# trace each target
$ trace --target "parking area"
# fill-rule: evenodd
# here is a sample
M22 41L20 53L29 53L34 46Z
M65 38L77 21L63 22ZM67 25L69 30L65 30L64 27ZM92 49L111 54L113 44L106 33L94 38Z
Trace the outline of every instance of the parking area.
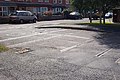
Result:
M110 33L93 31L89 31L77 29L54 28L48 28L50 26L61 25L66 24L70 24L73 22L77 23L87 21L85 20L59 20L55 21L43 21L32 24L4 24L0 25L0 43L5 45L11 49L8 52L0 53L0 80L119 80L120 78L120 53L119 55L120 49L120 34L113 32L115 33ZM47 26L47 28L43 28L43 27Z

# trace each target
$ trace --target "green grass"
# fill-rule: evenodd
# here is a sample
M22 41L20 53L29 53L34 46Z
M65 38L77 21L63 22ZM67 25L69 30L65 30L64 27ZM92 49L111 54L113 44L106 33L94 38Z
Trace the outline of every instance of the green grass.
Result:
M5 46L1 44L0 45L0 52L3 52L8 51L8 48Z
M120 30L120 24L114 23L108 23L104 24L96 23L79 23L75 25L86 25L94 27L102 27L115 28L119 28Z

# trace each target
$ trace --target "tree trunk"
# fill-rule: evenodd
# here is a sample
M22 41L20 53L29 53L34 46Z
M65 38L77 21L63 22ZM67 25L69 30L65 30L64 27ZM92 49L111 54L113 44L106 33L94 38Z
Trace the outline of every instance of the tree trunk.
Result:
M102 24L102 16L100 14L100 24Z
M102 24L102 8L100 8L99 11L100 20L100 24Z
M103 24L105 24L105 10L103 13Z
M103 10L103 24L105 24L105 18L106 10L104 5Z
M92 11L90 9L90 13L89 18L91 24L92 22Z

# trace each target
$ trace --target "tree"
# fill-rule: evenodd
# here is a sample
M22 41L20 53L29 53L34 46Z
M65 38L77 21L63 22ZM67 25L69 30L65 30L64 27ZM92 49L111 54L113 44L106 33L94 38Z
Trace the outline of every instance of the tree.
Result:
M78 10L83 10L83 9L88 8L90 10L90 13L92 10L98 9L100 13L103 13L103 23L105 24L105 14L106 14L106 12L108 12L109 10L112 10L114 8L120 6L120 0L71 0L71 5L73 5L75 8L77 8ZM90 14L91 14L91 13ZM100 19L101 20L101 19ZM100 22L101 22L101 21Z
M105 24L105 15L108 11L113 9L114 8L118 6L120 6L120 0L99 0L99 5L98 3L99 10L100 8L102 13L103 11L103 24Z

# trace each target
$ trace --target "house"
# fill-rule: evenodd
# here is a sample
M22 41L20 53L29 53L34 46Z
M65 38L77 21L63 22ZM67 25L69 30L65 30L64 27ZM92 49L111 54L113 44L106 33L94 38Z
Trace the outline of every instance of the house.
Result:
M70 3L69 2L71 1L67 0L0 0L0 16L6 16L10 13L16 10L28 10L32 12L37 14L38 13L42 13L46 11L52 11L54 13L62 12L64 10L62 9L68 8Z
M120 8L117 8L113 9L113 22L118 23L120 23Z

